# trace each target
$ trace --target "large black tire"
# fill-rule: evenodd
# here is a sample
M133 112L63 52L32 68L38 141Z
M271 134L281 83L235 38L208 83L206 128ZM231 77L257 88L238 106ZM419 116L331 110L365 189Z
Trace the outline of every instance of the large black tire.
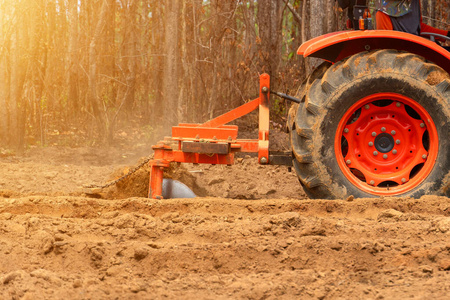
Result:
M348 58L314 74L313 82L302 89L304 102L292 107L289 116L288 125L293 153L293 163L300 182L306 192L311 198L322 199L336 199L350 196L359 197L372 197L383 194L359 187L346 176L338 163L339 159L343 160L335 150L335 136L342 118L348 114L348 110L363 98L380 93L397 93L414 100L417 104L424 108L436 125L438 142L436 158L431 170L421 181L408 190L393 195L400 196L419 197L425 194L445 195L449 197L450 161L450 106L450 76L443 69L416 55L392 50L379 50L375 51L360 53ZM385 188L389 191L389 185L385 187L380 185L380 189ZM362 184L370 184L362 180Z

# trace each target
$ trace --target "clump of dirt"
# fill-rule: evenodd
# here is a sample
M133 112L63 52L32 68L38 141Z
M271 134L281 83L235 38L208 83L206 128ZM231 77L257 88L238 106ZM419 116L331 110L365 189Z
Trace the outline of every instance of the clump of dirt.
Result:
M428 84L432 85L436 85L440 83L447 78L449 78L449 74L442 70L436 70L434 71L433 71L429 74L428 75L426 80Z
M111 188L107 192L103 197L109 199L123 199L133 197L148 197L149 187L150 167L146 164L134 173L122 180L118 182ZM165 169L164 174L164 178L168 178L180 181L185 184L198 196L202 197L207 195L207 191L198 185L195 176L189 173L186 167L180 164L171 164L170 167ZM110 181L113 181L122 177L130 172L134 167L125 167L116 170L111 174ZM145 159L141 159L142 162ZM141 161L138 165L142 163Z

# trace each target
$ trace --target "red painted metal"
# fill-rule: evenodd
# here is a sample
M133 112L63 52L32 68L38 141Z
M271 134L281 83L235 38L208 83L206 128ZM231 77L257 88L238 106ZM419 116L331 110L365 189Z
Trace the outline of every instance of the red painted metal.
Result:
M260 104L260 98L257 98L247 103L242 105L237 108L232 110L205 123L201 125L198 126L200 127L211 127L211 128L220 126L226 124L243 116L251 112L257 108Z
M269 102L270 78L268 74L262 74L260 77L260 94L259 101L260 99L259 108L259 130L258 153L258 160L260 164L267 164L269 159L269 120L270 122L269 113Z
M362 190L375 195L397 195L409 191L418 185L427 177L434 165L437 156L439 143L436 127L426 110L412 99L396 93L378 93L360 100L349 109L339 123L335 140L335 153L339 167L350 182ZM393 148L380 150L377 140L382 135ZM389 100L380 108L378 100Z
M260 97L249 102L203 124L188 124L182 123L172 128L172 136L165 139L152 147L154 151L154 157L149 163L150 169L149 197L158 199L162 199L162 186L164 169L169 167L171 162L205 164L219 164L232 165L234 162L234 154L237 152L249 152L258 153L259 162L263 164L268 163L269 157L268 149L269 147L269 104L270 78L268 74L262 74L260 77ZM237 139L238 131L238 127L233 125L224 125L255 110L259 107L259 130L258 139ZM183 142L194 143L189 145L189 149L185 153L182 149ZM225 144L231 150L227 153L224 153L222 145ZM205 146L205 144L220 144L212 147ZM215 151L219 153L204 153L206 149L213 152ZM199 152L192 152L197 148Z
M324 59L333 63L360 52L379 49L394 49L419 55L438 65L450 73L450 52L433 42L425 38L403 32L387 30L371 30L361 31L344 31L331 33L314 38L302 44L297 51L298 55L317 57Z
M225 125L214 127L205 127L200 124L180 124L177 126L172 126L172 137L175 139L181 139L185 138L196 139L229 139L233 140L237 139L238 130L238 126L232 125Z

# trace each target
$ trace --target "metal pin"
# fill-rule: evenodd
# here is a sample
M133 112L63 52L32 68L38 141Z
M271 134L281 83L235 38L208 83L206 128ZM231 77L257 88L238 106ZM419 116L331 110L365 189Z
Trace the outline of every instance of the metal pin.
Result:
M383 156L384 159L387 159L388 157L387 153L386 155L385 153Z
M375 137L377 135L376 132L372 132L372 136Z
M401 105L401 103L397 102L396 105L398 107L402 106Z
M375 184L374 180L372 180L368 183L370 183L370 185L374 185Z
M386 130L385 126L384 128L383 126L381 129L382 132L385 132Z
M344 130L345 133L348 133L349 131L348 127L347 129L346 127Z
M396 142L397 146L398 145L401 143L400 140L397 139Z
M397 150L394 149L392 152L393 154L397 154Z
M371 107L367 104L365 106L366 111L367 110Z
M423 128L425 127L425 124L424 123L420 123L420 127Z
M368 144L371 148L373 146L373 142L369 142Z
M403 178L401 179L402 183L405 183L407 181L405 180L407 179Z
M395 135L396 133L395 129L394 131L393 129L391 132L392 135Z
M347 164L351 164L351 160L347 160L346 162Z
M373 153L374 156L377 156L378 154L377 150L376 152L375 150Z
M426 159L427 157L426 153L425 155L424 153L422 156L423 159Z

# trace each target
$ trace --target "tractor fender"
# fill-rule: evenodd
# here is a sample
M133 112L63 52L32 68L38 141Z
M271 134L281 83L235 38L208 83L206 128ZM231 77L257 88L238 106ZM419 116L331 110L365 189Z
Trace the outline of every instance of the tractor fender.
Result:
M302 44L298 49L297 54L307 57L317 57L333 63L337 62L345 58L361 52L380 49L393 49L403 51L419 55L441 67L450 74L450 52L426 38L411 34L397 31L385 30L368 30L366 31L345 31L329 33L312 39Z

